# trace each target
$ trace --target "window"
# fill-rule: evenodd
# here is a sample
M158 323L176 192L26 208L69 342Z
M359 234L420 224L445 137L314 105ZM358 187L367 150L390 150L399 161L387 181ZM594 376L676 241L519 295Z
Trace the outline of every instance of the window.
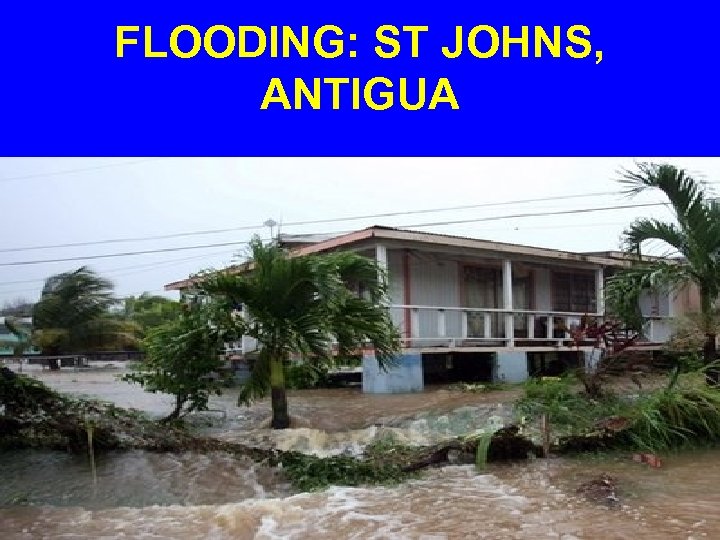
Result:
M574 273L554 272L552 285L553 295L553 311L581 313L594 313L596 309L595 295L596 296L594 275L582 273Z

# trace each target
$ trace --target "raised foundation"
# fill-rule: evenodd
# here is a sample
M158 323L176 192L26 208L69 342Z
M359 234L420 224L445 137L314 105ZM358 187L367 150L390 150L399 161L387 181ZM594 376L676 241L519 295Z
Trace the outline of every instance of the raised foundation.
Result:
M418 353L405 353L399 356L397 363L386 371L381 370L373 352L366 352L363 356L363 364L362 387L364 393L387 394L421 392L424 387L422 356Z
M496 353L495 366L493 377L494 382L516 383L526 381L529 377L527 356L525 352L511 351L501 352Z

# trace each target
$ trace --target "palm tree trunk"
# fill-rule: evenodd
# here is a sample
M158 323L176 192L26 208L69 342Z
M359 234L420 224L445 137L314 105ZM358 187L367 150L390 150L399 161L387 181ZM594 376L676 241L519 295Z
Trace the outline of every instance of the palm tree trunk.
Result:
M288 428L290 424L286 394L283 359L279 356L273 355L270 360L270 378L271 392L272 420L271 427L274 429L284 429Z

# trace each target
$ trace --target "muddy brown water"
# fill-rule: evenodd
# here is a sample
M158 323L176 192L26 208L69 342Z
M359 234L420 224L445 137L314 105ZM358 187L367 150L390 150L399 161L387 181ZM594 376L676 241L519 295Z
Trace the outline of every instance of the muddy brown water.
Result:
M0 462L0 539L68 538L73 539L130 538L187 539L209 538L226 539L452 539L456 538L523 539L549 538L580 539L685 539L720 538L720 451L711 450L664 456L664 467L654 470L627 457L537 460L523 465L492 466L480 474L472 466L446 467L426 472L421 478L396 487L349 488L335 487L318 493L294 494L280 472L221 454L156 454L133 452L100 456L97 465L97 484L93 484L87 459L54 452L6 452ZM355 391L334 390L291 393L290 402L297 426L278 439L264 427L270 412L265 402L248 409L235 407L233 394L214 400L213 407L226 410L227 418L210 429L215 435L233 439L245 437L292 447L300 441L305 450L326 455L350 440L359 448L375 439L383 429L422 442L443 430L466 429L474 414L504 415L508 411L500 404L513 398L513 392L477 395L434 389L420 394L400 396L365 396ZM114 380L112 371L36 375L60 390L96 396L161 415L172 406L169 397L149 394ZM621 504L613 509L587 501L575 493L579 483L605 472L619 479Z

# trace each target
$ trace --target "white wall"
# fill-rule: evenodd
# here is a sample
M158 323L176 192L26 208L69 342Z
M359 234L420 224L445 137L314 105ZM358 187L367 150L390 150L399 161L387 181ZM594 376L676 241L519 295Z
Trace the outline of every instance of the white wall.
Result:
M458 265L456 261L439 260L422 255L418 256L410 255L410 273L411 279L410 296L412 304L421 305L430 305L448 307L460 307L458 279ZM420 336L436 336L438 325L438 311L424 310L419 313L419 323ZM457 337L461 335L461 314L456 311L449 311L445 313L446 335Z
M642 316L655 316L666 317L670 315L670 300L671 294L663 291L657 292L643 292L640 296L640 305Z
M551 272L548 268L534 268L535 290L535 310L552 310L553 306L552 305Z
M404 304L404 287L403 256L402 252L398 250L388 250L388 290L389 302L392 304ZM403 336L405 329L404 311L392 309L390 312L392 320Z
M410 252L409 257L410 283L410 294L409 303L413 305L424 305L454 307L459 306L458 287L458 264L454 261L448 261L425 254L417 255ZM392 304L405 304L404 261L404 252L400 250L388 250L389 297ZM438 312L430 310L419 310L419 336L437 336ZM446 335L456 337L461 335L461 316L459 312L446 312ZM405 310L392 310L391 314L394 322L403 333L405 329Z

